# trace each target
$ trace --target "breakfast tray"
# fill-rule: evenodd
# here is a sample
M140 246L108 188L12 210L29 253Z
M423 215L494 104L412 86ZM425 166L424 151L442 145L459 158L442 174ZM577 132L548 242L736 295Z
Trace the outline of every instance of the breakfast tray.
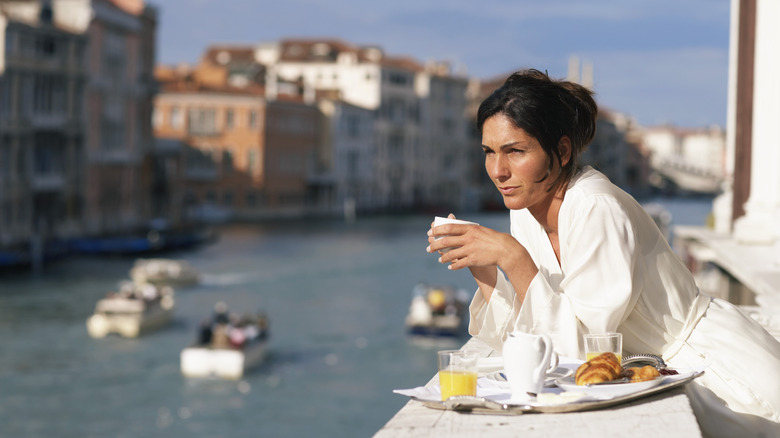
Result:
M590 399L566 403L541 405L523 404L511 404L498 402L485 397L469 396L454 396L445 401L438 401L410 396L411 399L416 400L430 408L442 410L449 410L479 414L513 415L531 413L564 413L600 409L643 398L683 386L702 375L705 371L696 371L677 378L665 378L663 382L653 387L635 392L606 399Z

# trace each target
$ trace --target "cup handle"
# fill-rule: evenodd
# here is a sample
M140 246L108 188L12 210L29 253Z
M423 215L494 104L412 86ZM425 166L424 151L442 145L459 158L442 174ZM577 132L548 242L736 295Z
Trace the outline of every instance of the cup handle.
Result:
M551 357L550 362L550 366L547 372L552 372L556 369L557 369L559 362L559 358L557 353L553 351Z
M545 347L545 352L544 354L545 358L545 362L549 357L549 366L546 372L551 372L557 368L559 359L557 353L553 349L553 343L551 338L548 334L543 334L542 337Z

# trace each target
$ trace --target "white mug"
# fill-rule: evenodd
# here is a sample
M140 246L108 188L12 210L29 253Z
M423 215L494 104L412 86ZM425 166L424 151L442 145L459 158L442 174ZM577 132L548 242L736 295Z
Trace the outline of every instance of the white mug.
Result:
M538 335L516 331L509 334L503 345L504 372L511 390L511 400L515 402L521 402L533 400L542 390L546 374L556 369L558 362L558 356L553 350L552 338L545 334Z
M480 225L474 222L456 219L442 217L436 216L434 220L433 228L434 227L446 224L461 224L476 225ZM439 251L443 254L447 252L452 248L444 248ZM438 240L445 236L439 236L434 239Z

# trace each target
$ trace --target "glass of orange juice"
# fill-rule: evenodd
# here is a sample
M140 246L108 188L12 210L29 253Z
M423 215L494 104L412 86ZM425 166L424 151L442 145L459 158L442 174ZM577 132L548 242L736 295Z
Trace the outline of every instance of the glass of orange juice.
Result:
M476 392L478 369L478 353L461 350L444 350L438 352L438 373L441 391L442 402L455 395L467 395L476 396Z
M618 360L622 362L622 333L610 332L609 333L589 334L584 335L586 358L587 361L605 352L611 352L617 356Z

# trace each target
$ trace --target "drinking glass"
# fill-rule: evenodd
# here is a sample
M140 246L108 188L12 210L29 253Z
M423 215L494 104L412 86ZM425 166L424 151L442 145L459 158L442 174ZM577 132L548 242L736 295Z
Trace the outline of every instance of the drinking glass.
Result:
M442 401L446 400L450 397L456 395L467 395L476 396L476 392L478 369L478 353L461 350L444 350L438 352L438 375L440 384Z
M611 333L588 334L584 335L585 344L586 360L590 360L595 357L603 353L608 352L615 354L619 361L622 362L622 333L609 332Z

